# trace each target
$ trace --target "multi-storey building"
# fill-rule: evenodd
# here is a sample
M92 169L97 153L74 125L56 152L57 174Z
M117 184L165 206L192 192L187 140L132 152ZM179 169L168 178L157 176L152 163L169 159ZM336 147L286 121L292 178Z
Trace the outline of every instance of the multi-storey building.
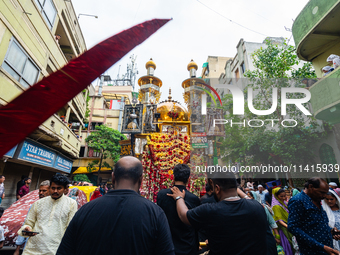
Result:
M340 13L340 1L336 0L324 1L310 0L295 20L292 29L292 31L296 46L297 54L299 58L306 61L310 61L313 65L319 80L308 89L311 93L311 98L310 102L312 106L313 114L317 119L333 124L332 129L334 135L333 139L329 139L318 146L318 152L321 164L335 164L340 162L340 155L339 151L340 145L340 88L339 84L340 68L337 68L329 74L323 77L322 68L327 65L331 65L327 61L328 55L333 54L340 55L340 42L339 38L340 25L339 21Z
M210 85L214 87L214 85L218 84L220 75L224 72L224 69L227 61L233 59L230 57L210 56L208 56L207 61L203 64L202 69L201 78L205 80Z
M85 42L71 1L41 0L27 0L23 1L13 0L0 0L0 105L5 105L38 81L67 64L72 59L83 53L86 49ZM81 145L81 132L84 122L87 104L86 100L89 89L85 89L66 105L47 120L21 143L16 146L0 160L0 173L6 176L5 187L6 197L2 204L6 207L15 201L16 189L16 184L23 174L32 178L31 190L37 188L40 182L51 177L55 172L70 173L74 159L78 158ZM25 149L29 147L34 149L29 152Z
M236 47L237 51L235 57L228 60L226 62L223 72L220 73L219 80L219 84L236 84L244 89L247 84L245 80L239 78L244 78L244 73L249 70L251 71L255 69L254 68L252 57L252 54L257 50L261 48L266 48L267 46L265 42L260 43L254 42L247 42L242 39L241 38ZM273 43L278 44L282 44L285 38L277 37L267 37L266 40L270 40ZM226 92L225 89L218 88L219 94L223 96Z
M98 166L90 174L87 168L89 163L95 160L100 160L100 154L95 152L90 148L88 148L85 140L98 125L106 125L111 128L120 131L123 123L123 113L125 104L131 104L133 86L114 86L104 80L103 84L92 89L90 93L88 123L85 124L85 128L81 132L81 145L79 159L76 160L73 165L73 174L87 174L92 183L97 183L97 178ZM111 177L111 168L101 168L101 178L103 182L109 181ZM113 161L110 159L103 160L113 167Z

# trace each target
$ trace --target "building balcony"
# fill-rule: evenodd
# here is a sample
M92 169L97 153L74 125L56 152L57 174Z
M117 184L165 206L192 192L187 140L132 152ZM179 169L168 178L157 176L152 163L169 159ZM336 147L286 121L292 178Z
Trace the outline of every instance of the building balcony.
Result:
M33 132L30 136L32 138L65 154L74 158L78 158L81 145L81 141L73 131L69 128L68 124L64 122L60 119L58 115L54 114L41 125L38 129Z
M325 1L315 0L310 0L295 20L292 29L292 31L297 49L297 53L300 59L308 61L312 61L323 53L328 53L334 46L339 45L340 39L340 0L329 0Z
M313 109L314 115L317 119L323 120L331 124L340 123L340 67L325 77L320 80L311 87L310 86L311 98L311 104Z
M79 93L76 97L73 98L73 100L77 107L79 112L80 113L82 118L84 118L87 106L86 105L86 101L83 93Z

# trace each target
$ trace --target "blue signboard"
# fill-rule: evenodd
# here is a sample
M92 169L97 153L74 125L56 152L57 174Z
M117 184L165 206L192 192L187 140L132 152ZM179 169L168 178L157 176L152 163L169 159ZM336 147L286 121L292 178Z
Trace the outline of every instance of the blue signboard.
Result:
M15 152L17 148L17 144L16 146L12 148L9 152L5 153L4 157L5 156L10 157L13 157Z
M33 142L29 140L24 140L23 145L19 154L18 159L20 159L34 163L46 166L52 167L54 166L54 162L56 158L56 153L41 145Z
M60 170L65 172L70 173L72 168L73 163L74 162L70 160L65 158L58 154L55 162L54 167Z

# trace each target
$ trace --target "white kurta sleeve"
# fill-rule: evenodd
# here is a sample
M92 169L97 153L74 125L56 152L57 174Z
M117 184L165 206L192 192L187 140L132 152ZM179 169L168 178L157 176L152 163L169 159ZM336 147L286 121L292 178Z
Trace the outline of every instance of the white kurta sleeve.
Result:
M26 217L26 219L23 226L19 229L18 234L19 235L25 237L29 237L22 234L22 231L28 226L30 227L32 231L34 231L34 227L37 219L37 203L33 203L33 204L28 213Z

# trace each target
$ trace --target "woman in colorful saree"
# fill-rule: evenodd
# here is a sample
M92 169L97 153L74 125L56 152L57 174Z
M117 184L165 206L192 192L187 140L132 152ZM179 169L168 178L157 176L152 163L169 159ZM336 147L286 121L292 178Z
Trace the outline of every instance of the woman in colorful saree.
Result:
M285 254L286 255L293 255L294 253L293 245L292 240L293 235L287 230L288 215L289 215L288 207L286 201L286 194L284 190L278 187L279 188L275 188L272 192L272 209L274 213L273 217L277 224L279 229L279 233L281 240L281 244L284 250Z
M277 255L277 252L276 243L280 243L280 237L277 229L278 227L274 220L272 215L270 211L271 211L271 207L269 211L267 207L267 205L261 204L261 198L256 192L252 191L248 193L250 198L255 200L260 203L264 208L267 216L268 226L266 238L267 240L267 251L266 255ZM273 235L272 230L274 231L275 235L276 236Z

